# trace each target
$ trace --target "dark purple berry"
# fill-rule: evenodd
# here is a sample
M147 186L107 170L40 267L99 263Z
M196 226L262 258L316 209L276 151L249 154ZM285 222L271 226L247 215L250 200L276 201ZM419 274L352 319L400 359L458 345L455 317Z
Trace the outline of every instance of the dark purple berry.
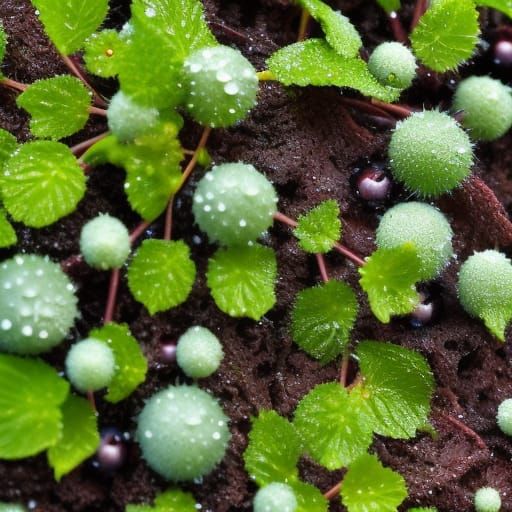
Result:
M104 428L101 433L101 438L100 445L96 453L95 466L104 471L109 472L115 471L121 467L126 460L127 454L127 448L122 435L116 428Z
M170 341L161 341L159 347L159 351L158 358L161 363L170 365L176 363L176 352L177 346L176 342Z
M390 196L392 187L392 181L384 171L375 167L369 167L361 172L357 178L356 183L357 192L362 199L371 202L376 202L383 201Z
M502 66L507 67L512 66L512 41L505 39L500 40L495 43L493 52L494 54L494 63Z

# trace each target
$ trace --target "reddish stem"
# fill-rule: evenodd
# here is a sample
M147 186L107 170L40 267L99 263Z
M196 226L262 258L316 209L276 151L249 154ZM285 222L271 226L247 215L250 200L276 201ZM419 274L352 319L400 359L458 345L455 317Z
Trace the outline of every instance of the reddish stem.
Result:
M401 105L392 104L383 102L379 100L372 98L371 102L378 107L400 118L405 118L409 116L414 112L411 108Z
M310 13L305 9L303 9L301 15L298 34L297 40L298 42L303 41L308 37L309 28L309 24L311 19Z
M395 39L399 42L404 43L404 44L408 42L408 36L399 18L397 13L393 10L388 16L389 23Z
M130 243L133 245L136 241L144 232L150 225L151 223L147 221L143 221L131 232L130 237Z
M330 500L338 496L341 490L342 482L340 482L334 486L326 492L324 493L324 497L329 500Z
M5 77L1 79L0 83L5 86L20 92L24 92L28 87L28 85L24 84L21 83L11 79Z
M347 106L360 110L369 114L390 119L394 121L396 120L385 110L367 101L350 98L346 98L342 97L341 101Z
M333 248L338 252L359 266L363 266L365 265L365 261L363 259L346 247L338 243L336 243Z
M348 372L349 360L350 357L349 352L347 348L345 348L342 359L341 367L340 372L340 383L342 387L346 387L347 381Z
M82 263L83 262L83 258L81 254L75 254L60 262L62 270L66 273L73 269L76 266Z
M417 25L420 19L423 15L427 9L427 0L417 0L413 14L412 20L411 21L410 32L412 32Z
M80 143L70 148L72 153L76 156L80 155L96 143L108 136L111 133L107 131Z
M90 106L89 109L89 113L95 115L97 115L105 117L107 116L107 112L105 109L96 107L94 106Z
M274 219L292 228L296 228L297 226L297 222L285 215L280 212L276 212L274 215Z
M97 412L97 410L94 393L93 391L89 390L86 394L88 400L94 412Z
M323 254L317 253L316 258L321 277L324 282L325 283L329 282L329 278L326 265L325 259Z
M172 234L172 222L173 216L174 198L174 194L170 199L167 208L165 218L164 233L164 237L163 235L164 240L171 240Z
M104 315L103 323L106 324L112 321L114 316L114 312L115 308L120 278L120 273L119 269L112 270L109 287L107 302Z
M249 38L245 35L226 25L222 23L212 21L208 23L210 24L210 25L218 28L227 35L230 36L237 38L243 43L247 41Z
M487 446L483 439L473 430L465 424L452 416L442 413L441 416L447 421L464 433L473 439L474 439L478 447L482 449L487 449Z

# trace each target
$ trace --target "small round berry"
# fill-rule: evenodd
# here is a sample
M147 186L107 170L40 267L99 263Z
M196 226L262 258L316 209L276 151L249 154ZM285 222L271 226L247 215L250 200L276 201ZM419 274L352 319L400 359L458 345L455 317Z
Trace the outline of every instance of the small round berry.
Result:
M498 80L483 76L473 76L460 82L455 93L453 104L453 111L464 111L462 124L468 130L473 138L484 140L494 140L505 134L512 125L512 100L511 89Z
M495 64L503 66L508 67L512 66L512 41L504 39L497 42L494 46L493 53L494 51L494 60Z
M87 222L82 229L80 239L80 249L85 261L92 267L102 270L107 270L121 267L125 262L130 252L130 240L129 233L125 225L121 221L116 218L106 214L102 214Z
M73 325L78 313L74 286L58 265L46 257L19 254L13 258L3 262L0 267L0 350L20 354L38 354L49 350L63 341Z
M141 135L143 135L152 129L158 124L159 118L159 113L157 109L149 107L145 107L137 104L128 96L119 90L111 99L107 112L108 125L111 132L122 142L129 142Z
M165 478L174 481L192 480L208 474L223 459L230 437L230 433L227 425L228 419L215 399L210 395L196 386L170 386L152 396L146 403L138 419L137 436L143 455L150 467Z
M421 196L428 197L438 196L455 188L470 174L473 161L473 149L468 135L457 123L453 118L446 114L438 111L423 111L412 115L398 124L392 136L389 147L389 155L392 172L395 178L404 184L407 189Z
M184 64L185 80L188 90L188 94L185 105L188 111L197 122L210 127L226 127L231 126L244 118L250 110L255 106L258 89L258 80L255 69L251 64L239 51L226 46L218 46L200 49L187 58Z
M127 449L121 433L116 428L106 428L101 431L101 441L96 453L96 463L98 468L107 472L112 472L122 467L126 460L127 454Z
M356 177L356 188L359 196L366 201L371 202L378 202L385 201L391 195L392 187L392 181L384 170L374 167L370 167L364 170Z
M403 89L408 88L411 84L416 75L417 64L415 58L410 49L398 42L384 42L375 48L368 61L368 67L370 71L382 85Z
M219 367L224 355L221 344L216 336L208 329L200 326L190 327L179 339L176 353L178 365L186 375L192 378L200 378L207 377L214 373Z
M96 391L109 385L115 372L115 361L113 352L106 344L98 340L91 338L87 338L73 345L67 355L65 363L67 376L76 389L83 392L92 391Z
M259 172L251 165L240 163L232 163L216 166L201 179L197 186L193 199L193 212L197 223L202 231L206 232L211 241L216 241L226 245L244 244L256 239L272 224L278 198L273 186L264 175Z
M406 202L397 205L387 211L382 218L378 227L376 235L376 241L379 248L392 248L399 247L409 242L413 243L421 263L421 280L429 280L435 278L446 265L453 254L452 241L453 232L446 218L439 210L428 204L419 202Z
M164 341L159 344L158 351L158 360L162 363L168 365L176 363L177 348L177 344L173 341Z
M506 399L499 405L497 413L497 423L502 432L509 436L512 436L512 399Z
M292 488L288 485L283 483L272 483L260 489L256 494L254 500L254 512L295 512L297 508L297 500Z
M501 499L499 493L496 489L489 487L486 487L478 489L474 496L474 503L476 512L499 512L501 505Z

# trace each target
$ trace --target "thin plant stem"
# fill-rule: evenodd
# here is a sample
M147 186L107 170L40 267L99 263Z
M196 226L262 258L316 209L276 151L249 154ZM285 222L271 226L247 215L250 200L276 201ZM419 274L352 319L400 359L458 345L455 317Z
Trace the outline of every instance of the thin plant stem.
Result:
M324 493L324 497L329 500L331 500L338 496L341 490L341 488L342 482L340 482L334 486L326 492Z
M325 259L323 254L317 252L316 257L316 258L321 277L324 283L330 282L329 281L329 276L327 270Z
M120 277L120 273L119 269L114 269L111 273L108 295L107 300L104 316L103 323L106 324L112 321L114 316L115 304L116 306L117 293L119 286Z
M376 99L372 98L371 103L384 110L400 118L406 118L410 116L414 111L410 108L406 106L387 103L381 101Z
M371 115L375 115L379 117L389 118L391 120L395 121L395 118L388 112L382 108L377 106L372 103L368 101L360 100L352 98L346 98L342 97L341 100L346 106L351 107L364 112Z
M478 447L482 449L487 449L487 446L485 442L475 431L465 424L452 416L447 414L442 413L443 418L475 441Z
M86 395L88 400L91 406L91 407L96 414L97 410L94 392L90 390L86 392Z
M336 243L333 248L335 250L359 266L363 266L365 265L365 261L351 250L341 244L337 243Z
M21 83L17 81L5 77L1 79L0 84L1 84L7 87L20 92L24 92L28 87L28 85L26 84Z
M298 34L297 40L298 42L303 41L308 37L308 30L311 18L311 16L309 12L305 9L303 9L301 15Z
M416 3L411 22L410 29L411 33L414 30L418 23L421 17L425 12L427 9L427 0L417 0Z
M70 148L71 152L76 156L80 155L96 143L108 136L111 133L108 131L100 134L75 145Z
M168 203L168 204L165 216L164 232L163 239L166 240L171 240L172 236L172 223L173 217L174 199L175 195L172 195Z
M130 243L133 245L137 240L144 232L149 227L151 223L147 221L143 221L131 232L130 237Z
M280 212L276 212L274 215L274 219L292 228L296 228L297 226L297 222L285 215Z
M76 266L82 263L83 262L83 258L81 254L75 254L67 258L60 263L62 270L66 273L68 272Z
M210 25L218 28L227 35L230 36L237 38L242 42L246 42L249 38L245 35L226 25L222 23L212 21L208 23L210 24Z
M107 110L93 106L90 106L89 109L89 113L92 114L101 116L106 117L107 115Z
M340 371L340 383L342 387L346 387L347 383L349 360L350 356L349 351L347 347L345 347L342 358L341 366Z
M404 44L408 42L408 36L399 18L398 14L394 11L388 15L389 24L393 33L395 39L399 42L404 43Z

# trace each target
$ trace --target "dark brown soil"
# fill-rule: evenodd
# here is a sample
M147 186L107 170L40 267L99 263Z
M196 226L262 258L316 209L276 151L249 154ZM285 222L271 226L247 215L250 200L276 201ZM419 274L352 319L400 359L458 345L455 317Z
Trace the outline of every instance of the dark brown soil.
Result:
M456 231L455 246L458 256L439 281L444 308L436 324L415 331L403 319L383 326L371 314L362 293L358 295L362 306L352 340L375 339L402 344L420 351L430 360L438 384L431 419L439 434L435 440L425 433L408 442L376 438L374 447L384 463L401 472L408 482L409 498L401 510L413 505L436 506L440 512L472 510L472 495L479 486L491 485L501 490L504 511L512 511L512 441L497 430L494 418L499 401L512 396L511 345L497 343L480 324L463 313L456 298L455 283L458 264L476 249L498 247L509 254L512 247L512 228L507 212L512 210L512 185L508 178L512 163L512 133L499 141L478 147L477 178L470 179L463 188L438 202ZM99 400L100 426L114 426L132 435L135 418L147 396L182 377L175 367L160 366L156 358L159 339L174 339L192 324L202 324L213 330L223 342L226 356L219 373L200 383L218 397L231 420L232 440L225 461L200 485L189 485L204 511L221 512L249 511L255 488L244 471L242 457L252 416L262 409L271 408L290 417L299 399L316 384L337 378L338 362L322 367L294 346L288 332L289 306L299 290L320 280L314 259L300 251L288 230L280 226L273 227L267 242L277 250L279 263L278 304L262 321L236 320L219 313L210 296L204 278L206 262L213 249L193 225L189 199L200 170L176 203L174 235L192 246L199 277L189 300L176 310L150 317L145 309L132 299L123 281L115 320L127 322L150 360L148 379L130 398L114 407ZM294 217L325 198L336 198L342 207L345 244L364 256L371 252L379 211L367 208L353 193L349 181L353 169L366 159L385 161L389 131L375 129L366 117L355 112L352 119L341 103L338 90L287 90L267 82L262 87L258 105L248 120L235 129L215 131L208 146L215 162L242 160L253 164L274 182L280 196L279 210ZM136 444L130 444L129 464L111 477L99 473L87 462L56 484L44 456L18 462L0 463L0 500L29 502L37 511L122 511L127 503L149 500L167 485L142 462ZM222 43L237 45L260 70L270 52L295 40L299 13L287 0L205 0L209 22ZM48 254L58 261L78 252L77 238L83 222L100 212L110 212L134 228L138 220L128 207L122 191L123 172L109 167L95 169L90 177L88 191L77 212L48 229L36 231L19 226L20 250ZM3 72L25 83L66 70L44 36L28 0L0 0L0 16L10 36L9 54ZM72 274L79 288L81 317L70 340L84 335L101 323L109 276L80 266ZM350 16L362 32L369 49L390 35L385 17L370 0L341 0L331 2ZM404 100L418 107L448 104L456 75L432 79L425 74ZM0 88L0 125L24 140L28 139L27 117L15 107L15 93ZM341 473L329 473L305 459L300 466L304 477L324 491L337 482ZM330 276L346 280L358 290L356 268L338 255L327 257ZM127 17L128 0L115 0L109 25L120 26ZM447 420L449 414L472 428L485 440L487 450ZM484 39L489 39L503 19L498 14L483 14ZM484 52L462 74L494 71ZM104 131L105 127L101 120L95 119L73 142ZM187 148L197 144L199 128L189 125L182 139ZM66 346L51 353L48 359L61 368ZM161 236L162 224L157 221L145 235ZM336 498L331 507L332 512L344 510ZM406 22L413 6L403 8ZM355 129L353 120L365 127ZM98 84L108 90L113 84Z

